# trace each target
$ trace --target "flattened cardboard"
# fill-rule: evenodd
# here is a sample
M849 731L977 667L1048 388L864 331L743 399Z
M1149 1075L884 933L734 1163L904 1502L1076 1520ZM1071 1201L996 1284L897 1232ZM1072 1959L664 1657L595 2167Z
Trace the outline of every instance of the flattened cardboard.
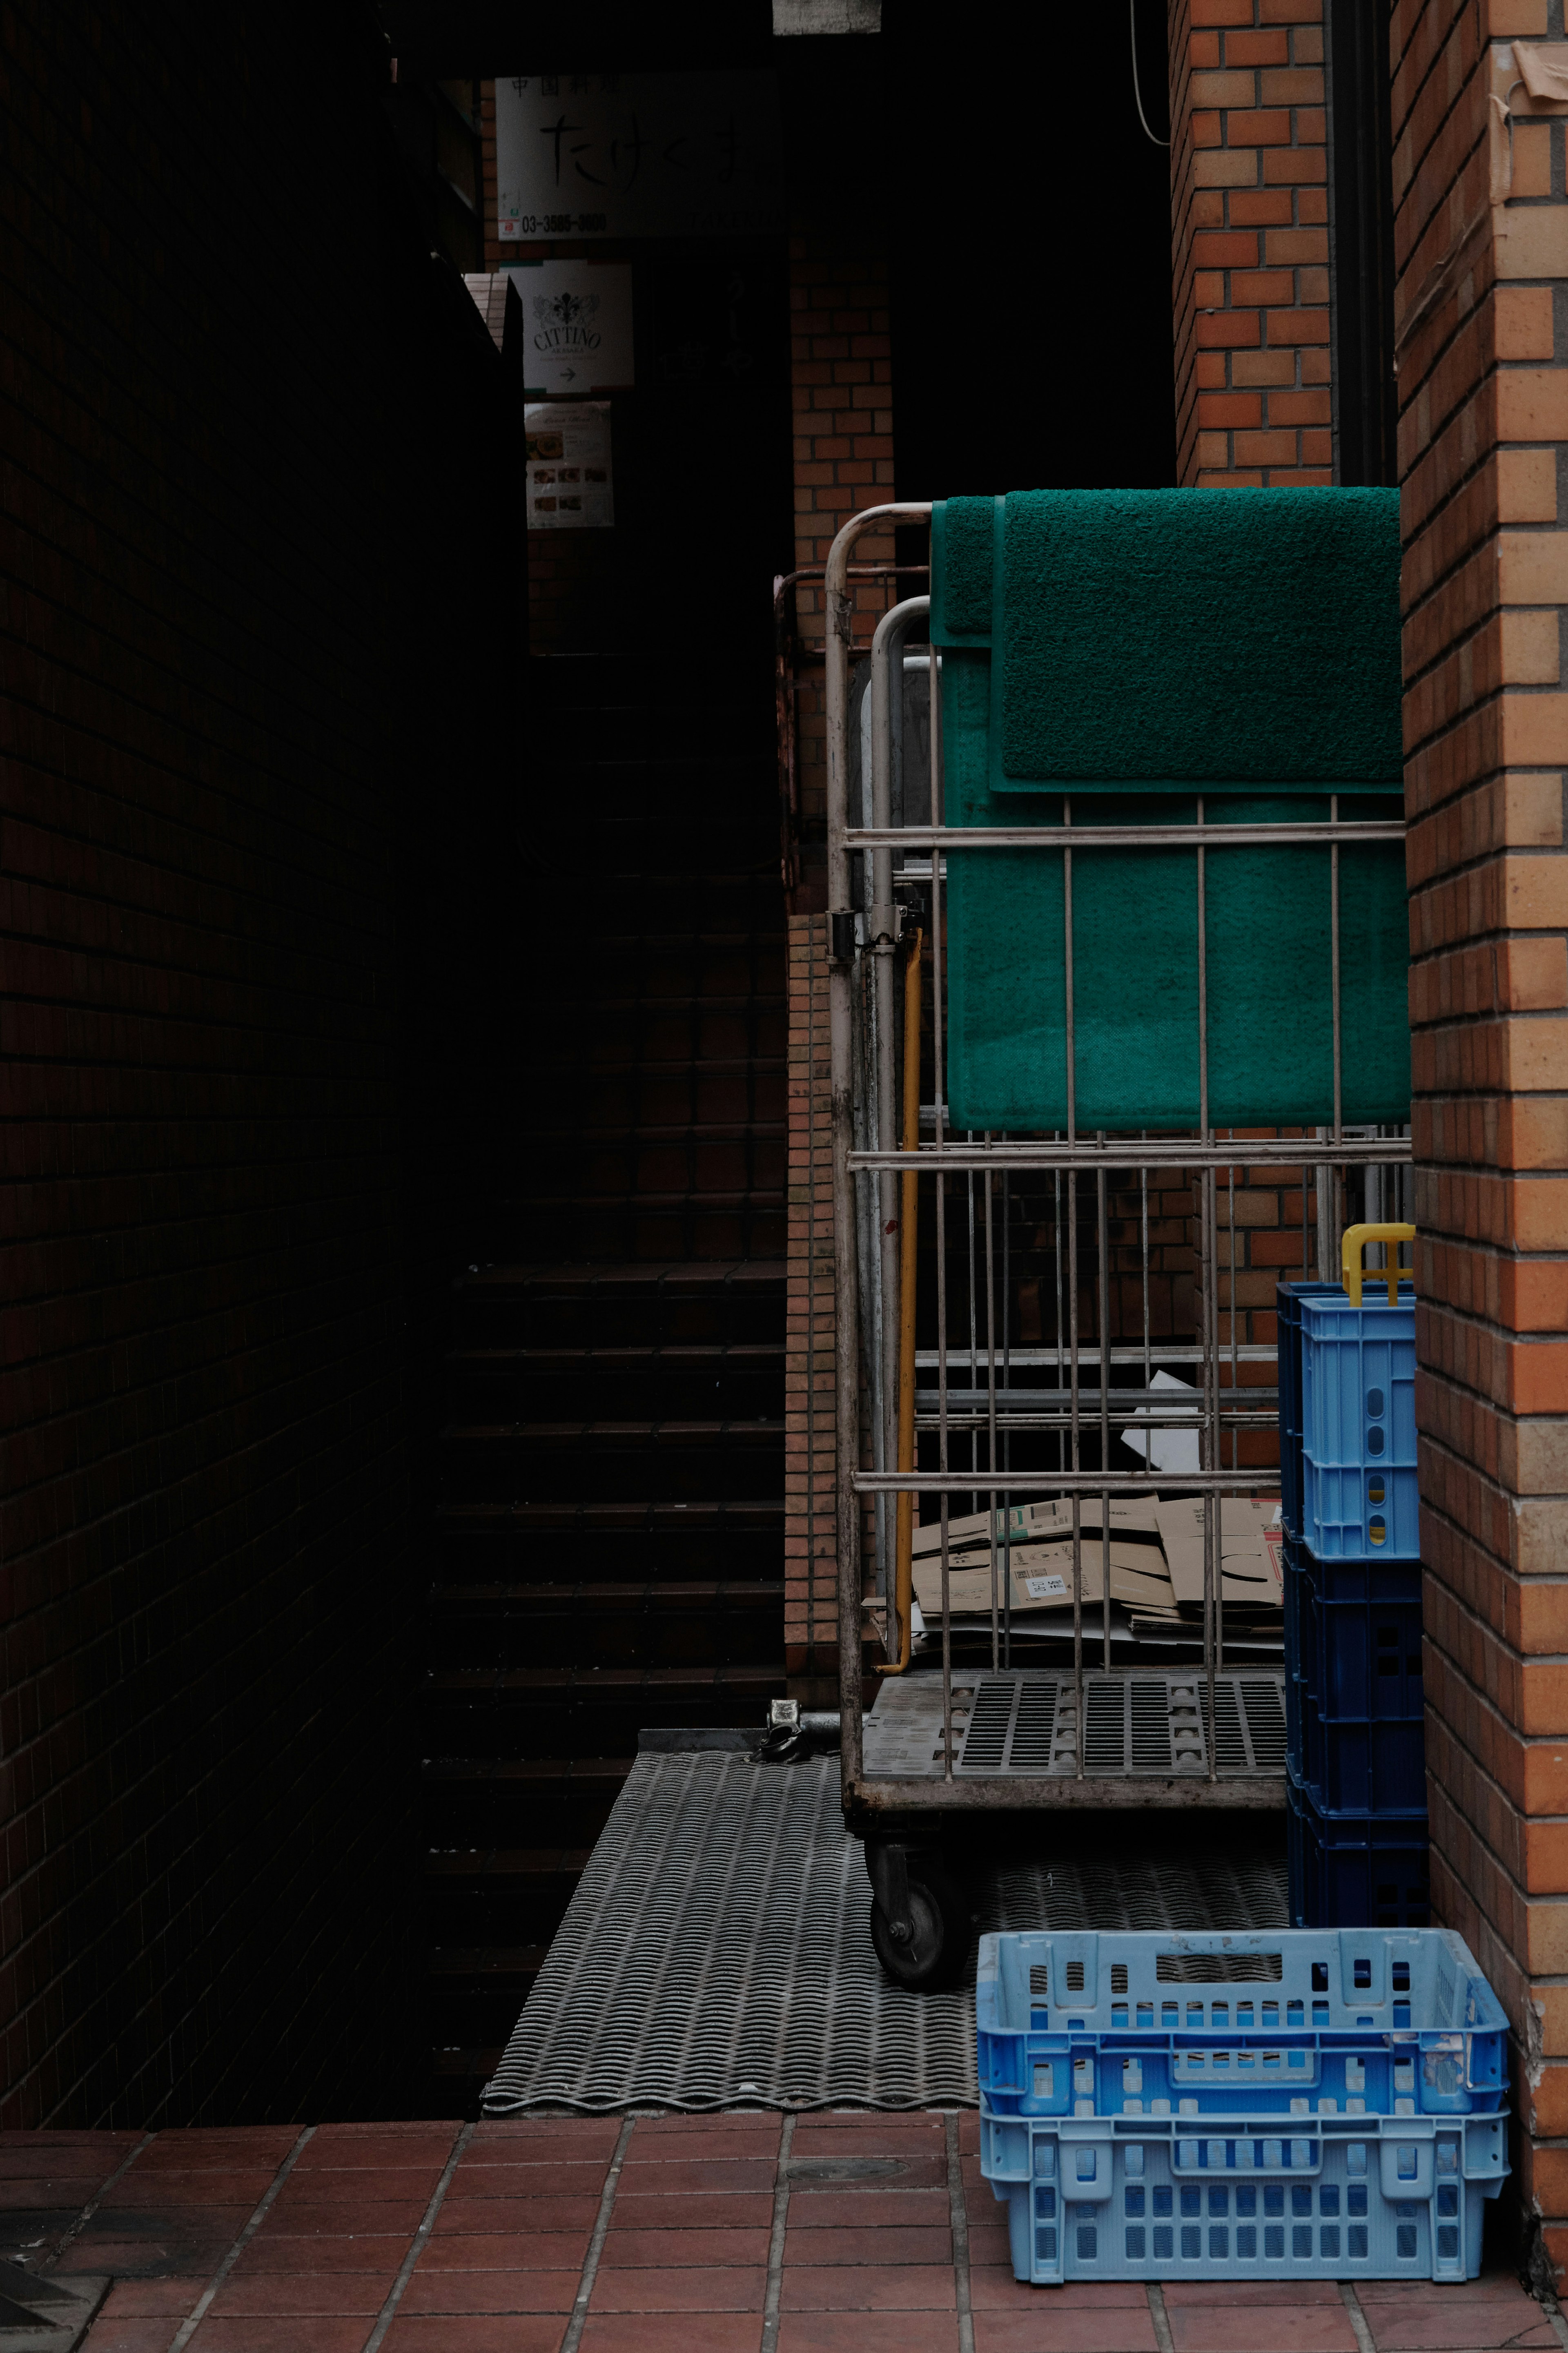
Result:
M1221 1605L1259 1611L1282 1609L1283 1590L1279 1545L1269 1543L1276 1508L1272 1502L1226 1496L1221 1500ZM1178 1606L1185 1611L1202 1611L1204 1596L1203 1499L1188 1497L1156 1506L1162 1542Z
M1072 1548L1070 1544L1014 1546L1012 1552L1012 1609L1017 1615L1072 1608ZM1111 1600L1144 1609L1174 1609L1174 1596L1157 1547L1113 1539L1110 1550ZM989 1564L949 1570L950 1605L954 1615L989 1614L992 1602ZM931 1620L941 1617L941 1564L927 1557L914 1565L914 1588L923 1612ZM1099 1604L1101 1589L1101 1551L1099 1543L1081 1546L1081 1587L1083 1602ZM1000 1599L1002 1562L998 1556L998 1595Z

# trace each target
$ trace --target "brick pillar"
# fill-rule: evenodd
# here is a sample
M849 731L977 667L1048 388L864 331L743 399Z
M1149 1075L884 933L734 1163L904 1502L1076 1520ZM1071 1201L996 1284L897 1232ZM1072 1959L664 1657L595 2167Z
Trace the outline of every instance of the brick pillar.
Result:
M1170 15L1173 315L1179 481L1188 485L1327 484L1331 479L1326 146L1321 0L1172 0Z
M827 934L826 914L803 914L788 918L788 1181L786 1299L784 1655L791 1694L825 1705L836 1705L837 1610L835 1491L835 1322Z
M1417 1324L1429 1786L1436 1915L1465 1934L1502 2000L1514 2031L1517 2195L1561 2282L1568 2250L1568 863L1563 855L1563 775L1568 723L1560 651L1568 596L1568 545L1557 492L1568 428L1568 315L1559 300L1568 256L1562 121L1528 120L1531 102L1514 88L1513 201L1502 203L1507 136L1489 136L1489 98L1516 81L1508 37L1547 32L1547 0L1401 0L1392 20L1407 769L1418 1304Z
M888 262L884 251L846 248L816 236L791 238L792 372L796 567L824 565L839 527L857 511L894 500ZM807 836L819 836L826 822L826 720L820 662L804 665L796 710L800 815ZM875 581L853 584L856 639L868 646L877 620L893 598L889 586ZM820 653L824 638L824 598L802 583L795 598L801 646ZM892 533L862 538L856 551L858 563L888 562L895 554Z

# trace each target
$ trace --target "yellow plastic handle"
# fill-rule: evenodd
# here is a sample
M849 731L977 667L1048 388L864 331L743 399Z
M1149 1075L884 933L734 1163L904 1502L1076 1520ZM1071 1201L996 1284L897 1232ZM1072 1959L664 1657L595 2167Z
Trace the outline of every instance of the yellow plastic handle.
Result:
M1397 1263L1397 1245L1404 1241L1415 1241L1416 1229L1413 1224L1403 1223L1358 1224L1344 1229L1342 1249L1343 1284L1352 1304L1360 1307L1363 1282L1363 1252L1369 1242L1382 1241L1394 1246L1385 1270L1373 1271L1371 1279L1387 1283L1389 1305L1397 1305L1397 1289L1400 1279L1413 1280L1411 1268L1401 1269Z

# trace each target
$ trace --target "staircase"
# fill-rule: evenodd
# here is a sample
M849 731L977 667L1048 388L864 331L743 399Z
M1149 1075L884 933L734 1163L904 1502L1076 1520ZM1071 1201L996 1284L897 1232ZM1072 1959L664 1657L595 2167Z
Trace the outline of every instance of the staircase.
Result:
M433 2106L473 2111L647 1726L760 1725L767 1698L782 1692L785 1004L770 710L668 703L677 673L665 662L584 655L533 663L530 776L549 779L550 806L525 818L524 864L537 883L517 923L528 1014L510 1074L519 1113L515 1180L452 1290L428 1637L424 1736Z

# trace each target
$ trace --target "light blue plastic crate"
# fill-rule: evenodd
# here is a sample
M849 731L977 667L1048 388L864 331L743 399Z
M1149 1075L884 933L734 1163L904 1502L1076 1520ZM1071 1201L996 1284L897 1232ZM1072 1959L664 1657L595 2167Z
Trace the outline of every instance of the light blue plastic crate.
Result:
M1200 2129L1179 2122L998 2117L982 2107L981 2169L1008 2210L1010 2253L1017 2279L1042 2285L1096 2279L1399 2279L1458 2283L1475 2276L1480 2265L1483 2202L1497 2196L1508 2173L1505 2115L1461 2119L1342 2117L1280 2132L1276 2119L1208 2119Z
M1300 1303L1302 1435L1302 1539L1320 1558L1352 1556L1417 1560L1420 1556L1415 1392L1415 1295L1393 1304L1372 1292L1370 1287L1355 1305L1343 1292L1302 1297Z
M1349 2116L1461 2115L1499 2111L1507 2096L1506 2016L1462 1939L1449 1930L1350 1928L1237 1933L1015 1932L981 1938L976 1989L978 2082L984 2102L995 2116L1200 2118L1237 2113L1285 2120Z

